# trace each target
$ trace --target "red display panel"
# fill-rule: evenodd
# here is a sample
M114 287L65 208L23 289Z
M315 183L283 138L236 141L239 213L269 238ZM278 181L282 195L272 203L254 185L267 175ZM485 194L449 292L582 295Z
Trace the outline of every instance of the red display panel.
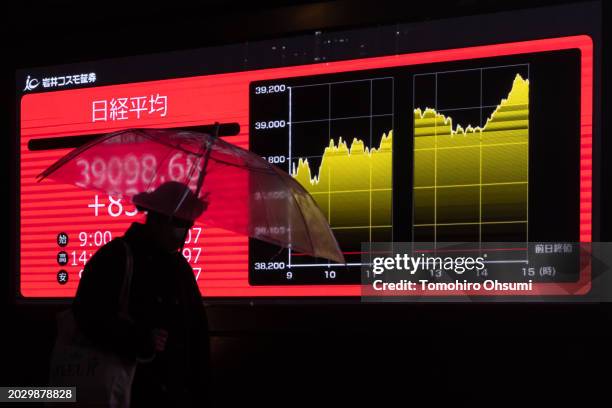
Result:
M580 49L580 186L579 237L581 242L591 242L592 228L592 42L588 35L556 38L325 63L88 88L25 95L21 100L20 117L20 261L19 292L25 298L72 297L76 292L80 271L96 249L110 239L121 235L133 221L142 221L142 216L135 213L134 208L107 196L47 180L37 184L35 177L69 150L30 151L27 144L33 139L100 133L135 127L186 127L221 122L238 122L241 126L241 134L225 139L247 149L249 145L249 89L251 82L294 77L319 75L467 60L572 49ZM360 285L306 285L284 286L249 284L249 255L248 238L223 230L196 225L188 238L184 254L194 268L202 294L206 297L251 297L360 296ZM533 294L567 293L571 285L584 288L584 283L591 278L586 268L578 283L539 284ZM60 232L68 235L68 244L62 247L57 239ZM67 282L58 283L58 272L67 271ZM94 177L100 171L92 164L87 176ZM58 255L65 252L67 264L58 264Z

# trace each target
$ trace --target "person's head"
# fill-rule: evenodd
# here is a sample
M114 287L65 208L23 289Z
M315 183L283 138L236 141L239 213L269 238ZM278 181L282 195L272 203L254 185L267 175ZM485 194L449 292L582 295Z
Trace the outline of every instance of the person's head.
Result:
M193 226L193 221L172 217L150 210L147 211L146 223L152 236L161 248L169 252L173 252L182 247L188 230Z
M195 221L207 208L208 202L197 198L194 192L184 184L175 181L162 184L152 192L146 192L135 195L132 200L139 210L148 212L146 223L150 228L153 237L161 247L169 251L174 251L182 247L188 229L192 227Z

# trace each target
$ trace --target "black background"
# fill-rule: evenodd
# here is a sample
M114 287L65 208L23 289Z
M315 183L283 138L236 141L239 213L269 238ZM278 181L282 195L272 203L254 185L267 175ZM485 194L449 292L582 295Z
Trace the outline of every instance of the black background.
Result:
M213 393L218 406L287 406L297 404L321 406L361 406L368 402L383 406L426 402L503 404L510 402L528 404L578 403L582 406L609 401L610 311L609 304L564 304L356 305L334 303L290 305L209 305L215 378ZM219 2L186 4L179 2L157 5L147 2L100 2L5 3L2 15L2 105L8 186L7 233L8 264L4 269L2 328L3 340L0 385L44 385L48 354L54 338L54 315L62 305L14 305L16 184L15 69L175 50L281 36L287 34L402 21L421 22L455 16L475 16L478 29L470 29L464 21L449 24L450 28L465 27L462 35L423 37L415 27L413 50L457 47L472 44L528 39L533 35L524 27L537 27L539 37L581 34L593 27L588 13L576 8L551 17L537 9L543 5L567 3L560 1L504 1L396 2L380 0L317 3L297 2L259 2L241 6L236 3ZM602 241L610 241L610 162L595 160L595 173L603 173L602 190L594 193L596 229ZM595 52L604 55L603 67L595 66L595 101L602 90L607 98L608 80L599 75L606 71L607 55L596 43ZM478 19L482 13L534 8L511 19L502 15L493 20ZM594 151L604 157L610 152L610 141L594 140ZM142 73L127 66L123 73L126 80ZM605 134L607 124L605 120L593 130ZM606 98L602 118L610 117ZM390 44L382 43L376 45L384 53ZM602 9L595 5L590 11L602 15ZM595 115L601 114L601 105L595 103Z

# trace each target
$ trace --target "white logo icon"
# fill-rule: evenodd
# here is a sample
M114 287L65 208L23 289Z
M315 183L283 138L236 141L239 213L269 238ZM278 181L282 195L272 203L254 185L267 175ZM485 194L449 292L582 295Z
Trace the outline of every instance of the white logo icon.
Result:
M40 82L39 80L35 78L31 78L29 74L26 80L26 85L24 89L24 91L29 91L33 90L39 86Z

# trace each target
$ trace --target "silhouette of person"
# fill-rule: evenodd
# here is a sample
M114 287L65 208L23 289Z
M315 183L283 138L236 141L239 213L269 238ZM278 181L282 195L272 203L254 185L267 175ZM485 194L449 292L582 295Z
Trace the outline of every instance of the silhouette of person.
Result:
M207 207L207 203L198 199L188 187L178 181L161 184L154 192L137 194L133 200L139 210L147 212L146 223L133 223L121 238L116 238L98 250L85 266L72 307L77 325L91 341L126 358L151 361L137 363L131 391L131 407L174 406L178 407L207 406L210 401L210 368L208 326L205 311L192 268L180 251L184 243L186 235L196 219ZM119 240L125 240L132 254L133 268L128 309L131 322L118 317L118 300L126 265L127 249Z

